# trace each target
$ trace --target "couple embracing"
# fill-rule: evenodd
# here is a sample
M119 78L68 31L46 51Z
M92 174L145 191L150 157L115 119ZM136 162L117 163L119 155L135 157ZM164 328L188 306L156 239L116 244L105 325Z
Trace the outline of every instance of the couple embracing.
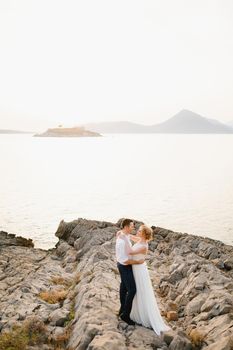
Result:
M152 229L145 225L141 225L138 230L136 236L131 234L134 229L134 222L129 219L124 219L122 222L122 230L117 232L116 245L116 253L117 265L120 275L121 280L120 287L120 302L121 306L119 312L119 317L124 321L130 325L138 324L153 329L158 336L162 333L171 329L165 323L160 314L145 260L148 250L148 243L152 237ZM130 242L134 242L134 245Z

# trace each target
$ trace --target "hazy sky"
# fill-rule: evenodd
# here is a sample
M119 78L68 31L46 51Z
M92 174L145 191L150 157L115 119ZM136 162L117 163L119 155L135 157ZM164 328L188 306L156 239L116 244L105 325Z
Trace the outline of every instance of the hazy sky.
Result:
M227 0L55 0L0 0L0 128L15 128L36 130L61 123L68 126L85 122L111 120L127 120L148 124L164 121L183 108L190 109L207 117L227 121L233 119L232 103L233 99L233 0Z

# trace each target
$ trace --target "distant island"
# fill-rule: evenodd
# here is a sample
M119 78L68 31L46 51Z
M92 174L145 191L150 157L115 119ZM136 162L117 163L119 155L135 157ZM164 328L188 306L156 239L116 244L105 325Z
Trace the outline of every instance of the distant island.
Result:
M12 130L4 129L0 129L0 134L31 134L34 132L26 131Z
M57 128L51 128L46 131L46 132L40 134L36 134L33 136L40 137L95 137L102 136L100 133L87 130L85 127L77 127L67 128L59 127Z
M148 125L144 125L125 121L117 122L88 123L84 126L96 132L105 133L166 133L189 134L233 134L233 123L231 126L231 123L227 124L222 123L217 120L213 119L209 119L202 116L187 109L183 109L178 113L164 122L158 124Z

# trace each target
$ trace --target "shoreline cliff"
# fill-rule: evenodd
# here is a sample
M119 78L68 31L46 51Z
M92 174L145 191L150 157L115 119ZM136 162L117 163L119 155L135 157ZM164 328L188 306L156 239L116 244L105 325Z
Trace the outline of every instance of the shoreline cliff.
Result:
M60 239L54 248L47 250L34 248L31 240L1 231L0 236L0 350L23 350L27 349L34 350L66 349L73 350L131 350L135 349L192 350L231 350L233 346L233 247L211 239L177 232L153 226L154 237L150 244L147 263L159 307L164 318L172 329L160 338L152 330L137 326L130 326L118 320L117 313L119 306L119 276L115 260L115 236L120 226L121 220L115 223L80 218L68 223L61 221L55 235ZM135 221L136 225L140 225L140 221Z

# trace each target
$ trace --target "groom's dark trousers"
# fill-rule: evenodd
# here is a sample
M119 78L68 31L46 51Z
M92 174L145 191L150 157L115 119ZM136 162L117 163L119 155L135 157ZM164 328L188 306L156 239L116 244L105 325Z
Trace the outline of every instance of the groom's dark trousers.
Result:
M122 313L124 317L129 318L132 307L132 304L134 297L136 293L136 286L132 269L132 265L123 265L118 262L117 261L117 265L120 275L121 279L120 288L120 300L121 306L120 310Z

